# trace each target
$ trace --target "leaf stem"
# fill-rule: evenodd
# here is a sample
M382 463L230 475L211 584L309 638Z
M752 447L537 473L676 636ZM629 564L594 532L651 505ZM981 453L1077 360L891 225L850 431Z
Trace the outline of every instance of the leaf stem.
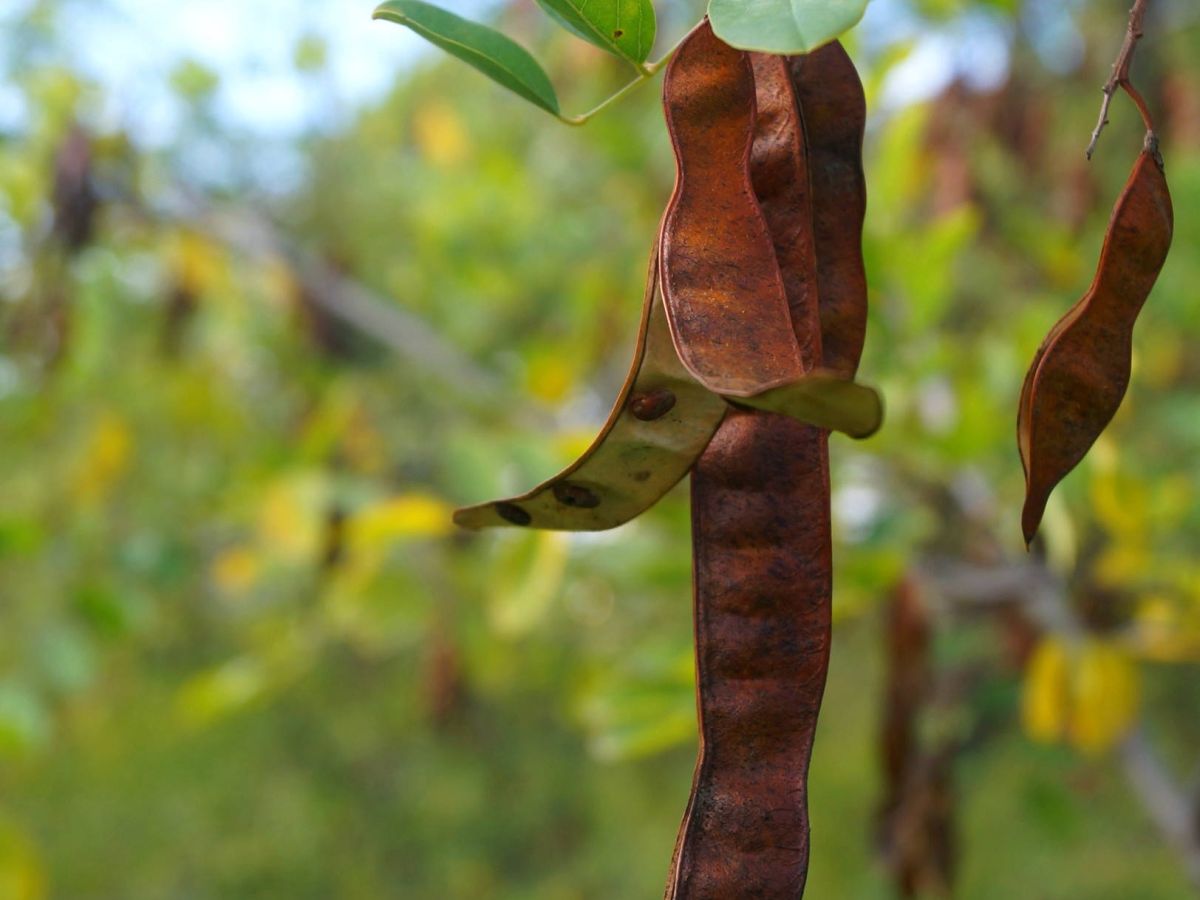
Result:
M558 115L559 120L568 125L575 126L582 126L594 117L619 101L656 75L660 70L666 66L683 40L668 50L660 60L637 65L639 73L637 77L588 111L575 116Z

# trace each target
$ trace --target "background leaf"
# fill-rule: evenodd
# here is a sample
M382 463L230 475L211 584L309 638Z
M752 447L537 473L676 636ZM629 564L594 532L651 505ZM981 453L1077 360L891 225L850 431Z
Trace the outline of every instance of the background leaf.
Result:
M560 112L557 96L547 75L538 62L523 48L502 34L488 27L461 18L435 6L415 0L390 0L375 9L374 18L393 22L407 27L447 52L459 58L532 103L556 115Z
M555 20L580 37L607 51L638 65L645 62L653 46L656 30L655 12L651 0L537 0L538 4Z
M862 18L869 0L710 0L709 15L715 33L732 46L744 49L778 53L806 53L833 40L856 24Z

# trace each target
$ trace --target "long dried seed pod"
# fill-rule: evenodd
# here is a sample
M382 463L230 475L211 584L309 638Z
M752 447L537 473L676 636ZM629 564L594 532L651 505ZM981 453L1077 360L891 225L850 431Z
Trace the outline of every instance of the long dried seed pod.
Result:
M791 320L773 241L758 203L749 174L749 158L755 125L755 82L748 54L723 44L704 19L680 45L665 73L663 92L667 124L677 160L676 186L663 220L660 252L664 301L676 346L683 364L710 389L725 396L746 397L797 379L804 371Z
M769 146L779 135L760 141L762 178L775 184L764 195L776 229L769 228L751 175L750 158L757 130L755 71L749 54L733 49L716 37L705 19L681 45L667 70L663 88L666 117L677 161L676 185L662 224L660 257L663 297L675 345L683 363L703 385L742 405L772 411L860 438L872 435L882 422L882 401L872 389L847 381L841 372L807 374L804 353L813 354L812 330L802 329L806 346L803 352L796 337L789 294L802 298L808 286L785 285L777 251L813 259L813 247L795 246L796 232L789 233L784 204L801 201L799 188L772 177L771 172L787 166L787 157L802 157L804 139L797 112L788 116L786 104L796 107L792 88L786 101L778 100L786 75L762 60L758 65L776 84L763 94L772 118L761 137L790 124L796 131L778 147ZM832 244L844 255L846 241L836 234ZM833 235L837 223L831 219L826 230ZM845 331L848 327L839 320L832 327Z
M1037 352L1023 385L1018 414L1018 445L1026 477L1026 498L1022 514L1022 528L1027 545L1035 536L1051 491L1081 460L1118 410L1130 380L1132 328L1165 262L1173 236L1173 210L1165 174L1152 135L1148 139L1114 208L1092 287L1054 327Z
M806 371L823 366L817 275L819 269L812 223L812 196L804 122L787 58L772 54L752 53L751 58L755 81L757 110L750 166L752 185L772 239L784 286L787 303L803 366Z
M728 417L694 471L692 483L698 702L701 742L691 798L677 842L666 898L800 897L805 883L809 857L808 768L829 659L832 579L827 432L777 415L750 411ZM793 327L806 370L820 364L822 343L810 203L809 175L801 113L784 59L759 53L753 56L758 112L751 166L753 184L771 233L784 282Z
M650 507L684 477L699 457L730 406L698 383L680 362L671 339L658 289L657 256L651 259L637 347L629 375L600 434L580 459L558 475L523 495L457 510L453 518L458 525L472 529L511 525L558 530L603 530L625 523Z
M862 231L866 207L866 191L862 160L862 148L866 117L866 103L862 83L850 58L840 43L832 42L807 55L790 57L788 63L805 127L813 211L813 238L816 252L824 368L845 379L854 377L864 344L867 316L867 285L862 250Z
M856 365L865 327L866 291L859 250L848 280L843 269L821 269L814 224L818 195L812 186L806 134L806 112L802 115L794 73L802 67L785 57L756 53L750 55L755 78L757 115L750 167L752 183L775 248L793 328L806 374L803 380L737 401L744 405L787 415L798 420L839 430L859 439L871 435L882 423L883 407L878 394L846 378L853 375L852 367L839 363L838 356L854 345ZM853 247L861 245L861 192L850 191L852 214L841 220L829 214L823 221L822 248L833 248L837 257L854 259ZM842 312L828 318L833 352L826 356L821 321L827 297L840 295ZM820 198L828 210L842 202L845 191L829 195L829 176L822 172ZM833 88L838 96L846 95L847 74L840 68L819 62L816 71L833 68ZM821 166L830 167L829 141L817 142L822 149ZM849 113L861 121L865 108L851 103ZM861 146L837 157L861 160ZM836 425L829 425L835 415L843 417ZM851 64L851 82L858 83ZM841 340L849 330L851 341ZM819 93L809 84L808 93ZM820 282L823 270L827 284Z
M817 716L823 692L829 652L831 566L829 532L828 473L824 436L819 430L776 415L754 411L729 415L693 472L692 483L697 678L701 740L691 799L681 829L667 893L668 900L726 900L733 897L796 898L803 894L808 858L807 771Z

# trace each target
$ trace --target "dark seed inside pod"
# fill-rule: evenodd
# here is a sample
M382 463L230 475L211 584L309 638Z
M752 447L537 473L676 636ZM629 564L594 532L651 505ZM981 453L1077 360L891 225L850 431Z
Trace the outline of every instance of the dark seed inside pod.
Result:
M532 516L526 511L520 507L510 502L500 502L495 505L496 513L506 521L519 526L528 526L532 521Z
M653 421L663 416L673 408L676 402L676 397L670 390L660 389L648 393L636 396L630 401L630 409L635 418L644 421Z
M600 502L599 498L591 491L581 486L565 482L553 486L553 492L557 500L567 506L590 509L598 506Z

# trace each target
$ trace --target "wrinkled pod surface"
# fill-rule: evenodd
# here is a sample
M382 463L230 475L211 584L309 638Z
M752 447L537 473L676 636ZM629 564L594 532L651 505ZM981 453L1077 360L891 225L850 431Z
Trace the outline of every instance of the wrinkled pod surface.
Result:
M666 896L672 900L739 897L794 898L803 895L809 856L808 767L829 658L832 578L827 432L769 412L743 410L727 417L692 473L694 597L700 746L692 792L677 841ZM803 370L821 367L852 377L860 353L866 310L866 285L861 273L861 205L866 203L861 174L861 137L866 108L857 76L840 46L830 45L817 66L759 53L748 57L757 91L748 176L773 244L789 320ZM801 96L822 97L826 90L848 99L839 127L859 139L839 143L822 133L821 164L837 171L817 177ZM680 63L682 71L669 71L664 89L668 114L685 115L695 93L679 90L679 79L691 73ZM744 315L776 316L777 300L742 296ZM843 265L821 268L818 247L838 247ZM713 175L733 184L741 181L740 172ZM826 297L837 297L835 314L826 315ZM736 218L717 227L737 229ZM696 64L714 56L710 48Z

